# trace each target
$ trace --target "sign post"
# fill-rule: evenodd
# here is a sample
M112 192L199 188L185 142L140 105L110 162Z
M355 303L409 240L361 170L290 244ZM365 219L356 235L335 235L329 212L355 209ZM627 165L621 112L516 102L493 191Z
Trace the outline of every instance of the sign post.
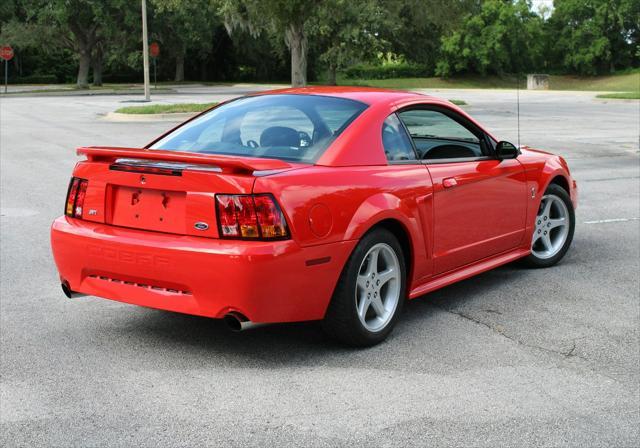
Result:
M9 61L14 57L14 51L10 45L7 45L0 47L0 58L4 59L5 69L5 84L4 93L6 94L8 90L8 65Z
M157 89L157 59L160 53L160 47L158 43L156 42L152 42L149 47L150 55L153 59L154 67L154 88Z

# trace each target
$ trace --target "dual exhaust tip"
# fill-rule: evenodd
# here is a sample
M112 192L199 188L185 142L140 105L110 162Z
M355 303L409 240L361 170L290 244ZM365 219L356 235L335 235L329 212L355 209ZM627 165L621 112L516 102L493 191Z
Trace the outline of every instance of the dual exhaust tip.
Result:
M259 327L266 324L252 322L240 313L233 312L223 316L223 321L232 332L239 332ZM63 280L61 283L62 290L65 296L70 299L85 296L85 294L79 293L72 290L67 280Z

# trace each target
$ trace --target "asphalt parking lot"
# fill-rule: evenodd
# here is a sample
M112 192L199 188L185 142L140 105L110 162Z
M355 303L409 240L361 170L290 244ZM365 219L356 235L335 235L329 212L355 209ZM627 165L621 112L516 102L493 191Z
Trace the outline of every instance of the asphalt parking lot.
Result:
M410 302L392 336L384 344L365 350L347 349L327 341L313 324L276 325L238 334L228 332L222 322L152 310L91 297L70 301L62 295L49 247L49 224L62 210L77 145L140 146L173 125L168 122L123 123L106 121L103 116L135 98L128 96L13 96L0 98L1 225L0 370L0 446L262 446L266 445L333 446L638 446L640 442L640 166L639 161L640 101L603 101L588 93L554 92L521 92L521 142L565 155L580 186L580 201L573 247L558 267L529 271L512 264ZM468 101L467 110L501 138L517 142L515 91L434 91L435 95ZM176 94L153 97L160 102L207 102L240 95L252 87L184 87Z

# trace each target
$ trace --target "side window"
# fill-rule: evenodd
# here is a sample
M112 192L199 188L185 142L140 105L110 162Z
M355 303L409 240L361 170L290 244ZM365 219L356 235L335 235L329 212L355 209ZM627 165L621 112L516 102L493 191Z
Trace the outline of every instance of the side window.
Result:
M391 162L409 160L416 160L414 149L408 136L400 121L396 115L392 114L384 121L382 129L382 140L385 153L387 160Z
M444 113L434 110L417 109L402 112L398 114L408 130L416 148L420 159L442 159L476 157L483 156L481 141L477 136L464 126Z

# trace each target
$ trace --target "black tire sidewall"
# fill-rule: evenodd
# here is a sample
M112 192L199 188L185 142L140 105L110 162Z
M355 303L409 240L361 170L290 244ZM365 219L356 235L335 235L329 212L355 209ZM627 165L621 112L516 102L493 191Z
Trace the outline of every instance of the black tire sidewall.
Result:
M406 266L402 248L396 237L390 232L383 228L376 228L364 235L352 253L344 268L325 317L324 326L327 332L338 339L351 345L362 346L374 345L385 339L392 330L401 314L406 295ZM372 246L380 243L384 243L391 247L399 262L401 273L401 284L399 301L393 316L383 329L373 332L365 328L357 314L356 293L358 273L365 256Z

